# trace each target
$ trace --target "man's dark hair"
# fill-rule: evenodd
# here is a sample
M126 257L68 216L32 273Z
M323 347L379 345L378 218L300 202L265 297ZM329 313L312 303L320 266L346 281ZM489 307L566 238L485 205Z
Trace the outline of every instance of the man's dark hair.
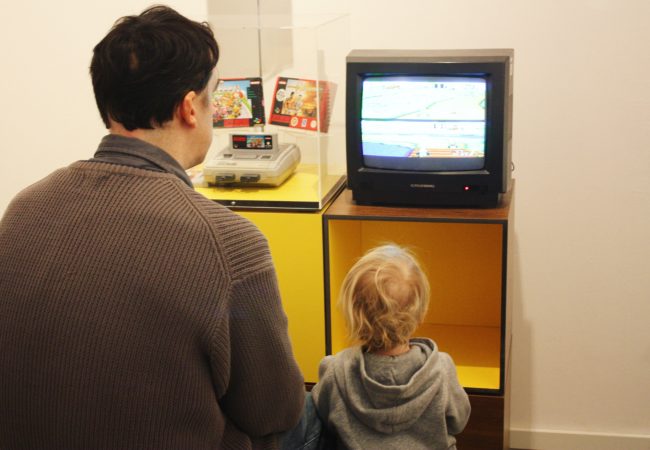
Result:
M109 118L121 124L129 131L136 129L151 129L172 119L174 111L189 91L201 92L206 86L219 57L218 45L208 24L191 21L167 6L153 6L136 16L126 16L118 20L110 31L94 48L90 71L97 105L106 127L110 126Z

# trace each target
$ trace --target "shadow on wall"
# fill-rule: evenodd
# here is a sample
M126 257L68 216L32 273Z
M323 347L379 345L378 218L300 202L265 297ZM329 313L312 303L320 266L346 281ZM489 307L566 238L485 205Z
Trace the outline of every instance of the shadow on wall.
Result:
M533 370L531 322L526 319L521 276L521 265L518 235L515 231L512 241L511 258L511 268L512 310L512 335L511 364L510 427L528 429L532 421L532 409L531 405L533 400L531 390ZM522 434L514 435L510 432L510 446L514 449L531 449L529 442L522 438Z

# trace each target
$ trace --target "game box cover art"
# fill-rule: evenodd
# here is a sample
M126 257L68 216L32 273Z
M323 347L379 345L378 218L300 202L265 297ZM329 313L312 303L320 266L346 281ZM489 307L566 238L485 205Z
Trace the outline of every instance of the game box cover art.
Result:
M331 104L335 85L330 82L295 78L279 77L276 84L269 122L271 124L306 130L327 132L329 123Z
M248 127L258 125L263 125L265 122L265 115L263 97L263 87L261 78L254 78L237 78L223 79L219 80L217 88L213 96L213 101L215 108L215 113L213 117L213 128L221 127L225 128L240 127Z

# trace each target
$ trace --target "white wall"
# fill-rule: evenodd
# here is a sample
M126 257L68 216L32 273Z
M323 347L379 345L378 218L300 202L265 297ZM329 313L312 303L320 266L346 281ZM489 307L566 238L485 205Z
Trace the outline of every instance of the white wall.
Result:
M515 49L515 114L513 156L516 167L516 246L513 257L517 276L512 365L512 409L513 445L531 448L570 448L603 448L647 448L650 441L650 280L650 188L646 180L650 166L650 26L650 3L645 0L403 0L294 1L294 13L350 11L352 48L452 48L507 47ZM72 0L65 2L14 2L3 10L5 21L0 30L0 54L2 58L0 132L0 213L18 190L61 165L90 156L104 131L94 105L87 69L93 47L118 16L139 12L147 2L120 0L100 3ZM198 20L206 16L204 0L177 0L175 7Z
M0 97L2 104L0 111L0 215L4 211L11 198L21 189L56 169L77 160L92 157L100 138L106 133L96 108L89 73L92 50L120 16L140 13L145 8L157 2L150 0L113 0L106 2L75 0L48 1L44 0L9 1L2 4L2 25L0 29ZM195 20L207 20L207 3L203 0L174 0L165 2Z

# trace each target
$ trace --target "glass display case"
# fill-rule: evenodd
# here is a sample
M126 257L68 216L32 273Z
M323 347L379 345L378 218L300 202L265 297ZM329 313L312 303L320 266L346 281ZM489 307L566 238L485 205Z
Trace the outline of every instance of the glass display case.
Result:
M217 68L221 82L215 96L216 111L213 143L203 165L190 170L195 188L207 197L233 208L320 210L344 186L345 178L345 56L349 50L349 18L344 15L296 15L289 12L261 12L254 13L215 14L210 10L208 20L220 45L220 58ZM258 136L272 135L274 152L291 150L295 161L297 148L299 163L293 165L276 163L272 170L289 176L285 179L275 177L275 184L265 183L266 163L262 158L272 159L253 143ZM236 165L232 173L228 172L230 164ZM255 165L246 159L256 159ZM242 147L233 149L241 141Z

